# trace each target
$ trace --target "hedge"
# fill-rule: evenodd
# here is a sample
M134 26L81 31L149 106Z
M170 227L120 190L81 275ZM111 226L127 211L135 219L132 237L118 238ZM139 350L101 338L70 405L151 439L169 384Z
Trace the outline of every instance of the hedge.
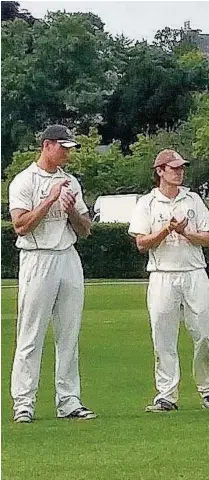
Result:
M81 239L77 242L76 247L80 255L83 265L85 278L119 278L124 279L147 278L148 276L146 269L147 255L140 255L135 247L135 243L129 236L127 232L128 228L126 224L100 224L94 223L92 229L92 234L86 239ZM18 251L15 246L16 236L13 230L11 223L8 222L2 225L2 278L17 278L18 274ZM208 264L207 271L209 274L209 248L205 249L206 260Z
M18 252L15 246L16 237L10 222L3 222L7 224L2 223L1 232L1 274L2 278L17 278L18 272Z
M92 234L86 239L81 239L77 242L76 247L80 255L84 270L85 278L119 278L123 279L138 278L147 278L146 265L147 255L139 255L134 242L127 233L128 227L124 224L94 224L92 228ZM16 236L10 223L2 226L2 278L17 278L18 274L18 251L15 246Z

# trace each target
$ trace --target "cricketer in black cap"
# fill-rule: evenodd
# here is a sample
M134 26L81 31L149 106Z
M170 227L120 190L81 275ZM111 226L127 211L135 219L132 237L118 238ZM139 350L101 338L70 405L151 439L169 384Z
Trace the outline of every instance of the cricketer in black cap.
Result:
M16 245L21 250L20 259L18 310L18 333L17 346L12 371L11 392L13 400L14 421L18 423L29 423L33 422L38 387L43 344L49 321L52 317L55 339L55 394L56 414L58 418L86 420L96 418L96 414L82 404L80 388L78 338L80 330L84 298L84 282L81 262L74 246L78 236L87 237L90 232L91 222L78 180L71 174L62 169L70 162L70 148L79 146L69 129L62 125L47 126L41 137L42 148L39 158L16 176L9 186L9 201L13 226L18 237Z

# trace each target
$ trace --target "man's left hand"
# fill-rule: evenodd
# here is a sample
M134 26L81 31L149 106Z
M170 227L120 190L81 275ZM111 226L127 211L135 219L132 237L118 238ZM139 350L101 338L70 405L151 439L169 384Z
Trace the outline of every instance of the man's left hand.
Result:
M63 210L67 213L73 210L76 202L76 197L78 193L79 192L74 193L68 190L61 192L61 202Z
M188 220L185 216L185 218L179 222L174 218L173 217L170 223L171 228L174 230L179 234L183 234L184 232L184 230L188 224Z

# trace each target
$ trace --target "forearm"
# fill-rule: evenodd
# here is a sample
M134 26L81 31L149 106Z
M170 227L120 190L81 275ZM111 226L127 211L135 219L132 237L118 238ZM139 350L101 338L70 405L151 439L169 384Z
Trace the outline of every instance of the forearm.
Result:
M187 231L189 232L184 231L182 235L194 245L198 245L204 247L209 247L209 232L193 232Z
M146 235L137 235L136 238L136 245L140 252L145 252L152 248L159 246L160 244L167 236L170 233L168 227L166 226L158 232L156 232Z
M53 204L53 200L47 198L37 207L29 212L25 212L18 216L19 217L12 221L14 226L15 231L18 235L23 236L34 230L39 224L48 212L52 204Z
M90 233L91 221L88 215L82 215L78 213L76 209L73 208L69 213L68 211L68 217L71 224L73 228L78 235L82 237L87 237Z

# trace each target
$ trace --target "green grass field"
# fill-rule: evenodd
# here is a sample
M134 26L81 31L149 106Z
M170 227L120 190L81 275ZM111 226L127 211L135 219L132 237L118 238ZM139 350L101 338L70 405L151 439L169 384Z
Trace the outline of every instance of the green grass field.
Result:
M83 402L98 413L98 418L92 421L80 422L56 419L53 400L54 396L53 376L54 364L53 338L51 328L49 328L45 344L36 412L36 421L30 425L14 424L12 420L12 405L9 390L11 366L15 342L16 288L2 288L2 480L28 480L32 479L49 480L174 480L207 480L209 476L209 412L203 410L191 374L192 343L184 329L181 329L179 348L182 368L182 379L180 391L179 411L162 414L150 414L144 412L144 407L152 400L154 393L153 381L152 348L145 302L146 285L95 285L86 287L86 301L80 343L80 365L82 384Z

